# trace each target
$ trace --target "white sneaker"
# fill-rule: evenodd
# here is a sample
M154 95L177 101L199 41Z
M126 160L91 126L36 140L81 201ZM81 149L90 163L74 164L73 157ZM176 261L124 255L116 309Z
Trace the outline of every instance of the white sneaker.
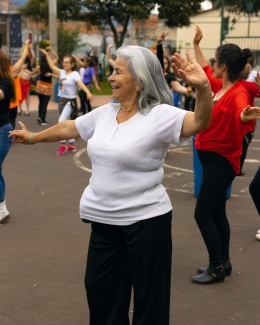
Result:
M7 210L6 206L5 201L1 202L0 203L0 224L1 224L7 221L10 217L9 211Z
M256 237L259 241L260 239L260 234L256 234Z
M257 232L257 234L260 234L260 228Z

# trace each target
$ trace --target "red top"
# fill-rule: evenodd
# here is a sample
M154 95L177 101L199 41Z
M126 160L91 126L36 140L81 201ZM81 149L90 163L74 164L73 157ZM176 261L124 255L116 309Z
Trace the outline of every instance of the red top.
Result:
M240 157L242 153L242 143L244 134L254 130L255 122L254 120L247 123L243 123L240 118L241 111L250 103L250 97L244 86L245 81L238 81L229 89L226 92L218 101L214 103L210 125L203 131L196 135L196 150L215 152L222 155L228 159L237 174L240 172ZM211 68L207 66L203 68L210 82L212 91L216 94L221 88L223 83L221 79L216 79Z

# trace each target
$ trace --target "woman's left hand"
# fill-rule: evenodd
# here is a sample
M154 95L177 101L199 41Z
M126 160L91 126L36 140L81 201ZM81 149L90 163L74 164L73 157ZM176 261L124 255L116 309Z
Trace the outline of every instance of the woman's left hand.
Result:
M20 124L22 130L14 130L10 132L8 137L13 137L12 142L15 143L19 143L29 145L30 143L30 138L32 134L32 132L28 131L26 127L23 123L19 121L18 123Z
M252 120L256 119L260 119L260 108L258 107L250 107L249 105L245 108L244 108L240 115L241 119L242 122L246 123Z
M201 67L195 60L189 52L186 52L187 60L184 59L179 53L175 53L172 57L172 59L174 63L172 63L172 67L174 71L181 79L185 81L185 83L196 88L196 89L203 88L206 86L208 86L209 82L207 77L204 71Z

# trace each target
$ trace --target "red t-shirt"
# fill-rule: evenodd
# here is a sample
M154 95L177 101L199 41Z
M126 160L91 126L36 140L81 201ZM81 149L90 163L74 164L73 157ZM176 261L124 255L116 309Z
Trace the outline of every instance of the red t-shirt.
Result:
M243 123L240 118L241 111L250 103L250 97L244 86L244 81L237 81L213 106L213 111L210 125L196 136L196 149L198 150L215 152L222 155L228 159L237 174L240 172L240 158L242 151L242 142L244 134L254 130L255 121L253 120L247 123ZM222 80L214 78L214 73L213 75L212 70L209 66L203 67L203 68L210 82L212 91L216 93L222 88Z

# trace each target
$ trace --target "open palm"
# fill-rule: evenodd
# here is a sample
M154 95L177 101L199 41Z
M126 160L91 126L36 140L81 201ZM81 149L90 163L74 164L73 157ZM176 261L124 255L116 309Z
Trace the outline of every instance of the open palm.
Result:
M203 88L207 83L208 85L208 79L205 73L201 67L195 60L189 52L186 53L187 57L186 61L179 53L175 53L172 58L173 62L172 67L174 71L177 75L181 77L181 79L185 81L187 84L196 88Z

